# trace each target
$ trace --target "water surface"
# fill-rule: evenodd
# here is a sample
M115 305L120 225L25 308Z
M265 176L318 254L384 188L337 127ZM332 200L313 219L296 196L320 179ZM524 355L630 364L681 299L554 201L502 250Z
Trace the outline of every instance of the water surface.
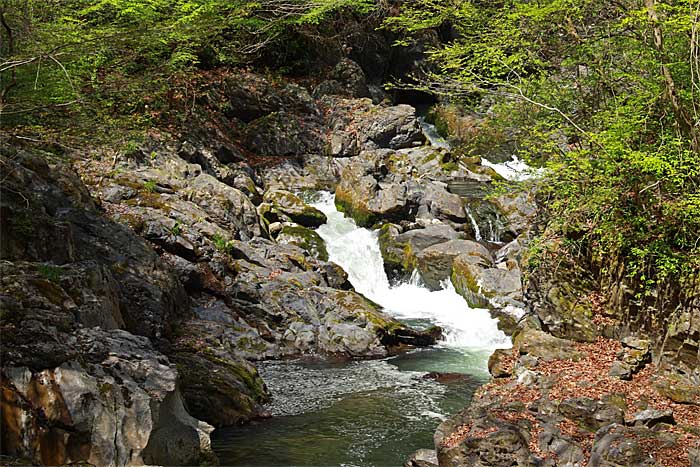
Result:
M327 215L329 221L317 230L326 242L330 260L343 266L356 290L384 307L386 312L407 323L419 327L435 324L444 327L446 338L438 347L417 350L387 359L332 363L296 360L261 362L258 367L274 397L270 407L273 418L245 426L217 430L212 437L213 447L223 465L250 466L316 466L399 467L415 449L433 447L433 432L440 422L466 405L477 387L489 378L485 363L494 348L509 348L510 342L486 310L470 308L447 282L440 291L431 291L421 285L420 277L415 274L409 282L391 286L385 274L376 232L358 227L335 209L332 195L324 193L313 204Z

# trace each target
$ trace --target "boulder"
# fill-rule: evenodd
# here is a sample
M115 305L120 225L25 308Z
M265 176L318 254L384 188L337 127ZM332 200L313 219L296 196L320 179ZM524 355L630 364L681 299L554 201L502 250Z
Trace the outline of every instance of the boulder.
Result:
M313 190L313 191L322 190L333 191L336 185L345 160L318 154L305 156L302 160L285 160L279 164L265 169L261 174L264 186L269 190L280 189L292 191Z
M668 410L646 409L633 414L632 413L631 419L626 421L628 425L641 426L645 426L650 428L659 423L663 423L672 425L676 424L672 410Z
M537 357L545 361L574 359L576 360L582 357L582 354L576 350L573 342L568 340L557 338L545 332L535 329L529 328L525 328L513 337L513 346L519 350L520 354L526 354Z
M419 449L410 456L408 460L404 463L404 467L438 467L438 461L437 454L435 450L423 449Z
M383 107L373 105L371 99L344 99L333 96L325 96L322 101L324 106L327 110L325 117L325 124L331 130L328 141L329 153L336 157L346 157L358 155L363 150L411 148L423 144L426 140L416 116L414 108L408 105L402 105Z
M673 371L666 371L656 377L654 383L654 389L662 395L677 403L700 406L700 373L696 370L695 374L689 374L683 375Z
M360 66L355 62L347 58L342 58L331 71L329 75L329 79L322 82L314 89L314 97L318 98L325 95L339 95L357 98L369 97L370 93L367 84L364 72Z
M537 208L533 192L516 191L493 197L490 199L499 211L506 218L508 227L516 236L528 230L533 223L535 215L537 214Z
M419 260L419 254L431 246L445 243L457 239L459 234L449 226L439 224L417 229L410 230L399 234L399 228L390 224L386 224L379 230L379 246L384 260L385 268L392 276L409 273L417 267Z
M624 423L624 412L621 408L603 401L587 398L574 398L562 401L558 407L558 412L563 416L573 421L583 428L588 431L594 432L604 426L614 423Z
M314 228L319 226L325 224L327 220L325 214L313 207L308 205L298 196L288 191L282 190L269 190L264 195L263 200L267 206L262 205L258 207L258 213L264 212L262 216L266 222L287 221L296 223L304 227Z
M615 423L601 427L596 433L590 457L589 466L594 467L605 467L619 465L634 467L649 467L656 465L655 461L646 454L638 442L638 438L633 431L624 427L624 425ZM653 435L647 430L644 431L645 438L653 438Z
M485 247L478 243L468 240L450 240L445 242L439 243L424 249L416 254L417 263L417 267L425 284L433 290L437 290L441 288L441 282L450 279L452 272L452 263L457 256L464 254L475 256L481 258L485 261L491 261L491 254Z
M358 162L346 166L342 171L340 181L335 190L335 202L337 209L353 219L359 226L368 227L379 221L399 222L408 216L411 208L411 200L406 185L401 183L380 181L375 176L374 167L366 163Z
M492 377L497 378L502 378L509 377L513 374L512 362L508 362L512 356L511 350L503 349L498 349L493 352L488 361L488 369Z
M649 340L636 338L629 336L622 339L623 349L618 356L618 360L615 361L611 367L609 374L621 378L619 379L627 380L631 379L633 375L640 371L646 364L651 362L651 343Z
M224 293L237 298L241 316L257 328L264 340L270 344L267 348L277 357L313 353L337 357L373 357L386 355L390 350L407 345L420 346L433 344L438 336L430 332L418 332L396 321L384 314L379 306L350 290L340 290L329 287L327 282L328 272L315 258L306 256L302 250L294 245L279 245L274 250L279 256L283 246L289 256L289 262L280 262L271 254L260 264L250 263L242 259L236 261L237 279ZM338 281L337 274L331 274L329 280Z
M262 76L242 70L236 70L235 74L224 81L221 86L223 94L228 99L228 104L224 110L225 117L235 118L248 123L275 112L284 111L308 115L318 114L319 110L314 100L304 87L291 83L277 81L273 82Z
M323 239L314 231L305 227L284 225L276 237L276 242L283 244L292 244L298 246L306 251L312 256L322 261L328 261L328 253Z
M415 109L408 105L402 104L395 106L381 108L365 116L367 118L359 123L359 132L367 142L369 147L399 149L420 145L426 141L425 137L416 118Z
M443 221L447 221L461 224L467 221L467 216L461 196L448 192L444 185L432 181L425 186L421 204L425 216ZM419 209L419 217L422 212Z
M472 254L462 254L453 259L451 279L456 291L466 299L470 306L482 307L487 305L503 309L509 305L521 305L523 296L521 272L517 267L512 269L493 267L489 257L481 256L476 256Z
M154 350L148 339L120 330L105 331L95 328L76 331L73 350L81 357L65 361L57 367L36 371L4 361L2 384L3 451L14 456L25 457L46 465L53 465L82 462L97 465L131 466L149 464L172 465L187 465L216 460L210 448L209 436L212 427L191 417L185 410L177 385L178 373L165 356Z
M177 365L182 383L182 393L191 414L200 419L216 427L238 425L267 414L262 404L269 401L270 393L253 365L239 356L238 347L231 345L234 336L238 337L239 345L243 344L244 332L236 332L227 328L232 325L237 327L240 323L232 319L228 325L225 318L231 314L215 317L210 314L210 320L194 319L182 326L180 334L174 342L171 358Z

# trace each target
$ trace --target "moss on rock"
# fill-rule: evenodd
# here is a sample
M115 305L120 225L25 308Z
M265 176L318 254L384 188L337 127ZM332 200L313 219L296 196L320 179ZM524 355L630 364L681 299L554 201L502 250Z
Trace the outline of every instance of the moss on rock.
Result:
M299 226L292 226L284 225L276 238L279 243L292 244L300 247L316 258L324 261L328 261L328 254L324 240L314 230Z

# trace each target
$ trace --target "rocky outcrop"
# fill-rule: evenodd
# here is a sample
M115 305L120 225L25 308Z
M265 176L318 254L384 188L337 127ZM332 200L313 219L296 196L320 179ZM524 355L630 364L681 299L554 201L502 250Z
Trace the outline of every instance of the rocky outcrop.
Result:
M191 464L213 459L209 444L210 426L191 417L184 408L178 385L178 372L165 355L155 350L148 339L116 328L119 309L117 284L99 275L85 276L83 267L2 261L2 267L3 398L2 402L3 452L18 457L26 457L45 464L52 465L82 461L96 465ZM104 316L100 327L90 327L100 315Z
M621 349L616 341L600 338L594 343L586 344L555 338L541 331L525 326L515 339L513 352L498 351L489 363L493 375L499 377L478 390L470 407L441 424L435 435L439 466L489 466L538 464L556 466L584 465L607 466L611 465L642 466L671 462L675 465L692 465L695 445L700 441L694 428L700 414L700 406L687 406L676 403L651 389L652 381L664 380L657 368L650 364L629 380L624 382L607 374Z
M178 322L191 316L188 298L179 282L147 244L126 228L103 217L75 173L50 155L2 148L2 165L9 169L2 183L2 314L3 430L3 452L52 465L73 462L89 462L95 465L124 465L197 463L214 458L209 447L210 426L191 417L184 408L178 385L178 372L165 355L155 349L149 338L159 343L173 332Z
M306 204L301 198L290 192L285 190L268 190L263 197L263 203L258 206L258 212L263 220L268 224L274 222L293 222L302 226L314 228L326 223L326 217L322 212L315 208Z
M2 258L9 261L47 262L46 269L61 265L74 264L97 281L117 285L114 291L119 310L110 312L111 317L92 317L92 323L105 319L115 324L123 322L126 329L136 334L157 338L167 333L172 324L189 313L187 297L177 280L163 265L147 243L122 226L101 216L85 187L73 171L59 161L49 166L50 154L19 152L3 148L2 162L8 169L8 176L3 181L2 218Z

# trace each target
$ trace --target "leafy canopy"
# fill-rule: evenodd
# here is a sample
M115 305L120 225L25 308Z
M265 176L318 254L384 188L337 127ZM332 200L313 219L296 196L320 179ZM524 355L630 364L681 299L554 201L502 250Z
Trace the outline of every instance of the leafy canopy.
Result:
M432 70L419 87L443 95L445 99L474 104L489 96L490 108L487 125L503 128L502 134L512 134L522 155L549 167L549 175L538 189L550 221L544 235L562 239L572 252L583 252L604 271L624 265L626 274L639 284L639 294L653 294L662 285L688 283L700 269L700 165L698 139L700 128L700 68L698 40L700 4L695 0L601 2L597 0L554 0L546 2L519 0L488 2L473 0L416 0L405 3L399 15L387 19L385 26L406 35L416 34L425 28L451 25L455 39L431 52Z

